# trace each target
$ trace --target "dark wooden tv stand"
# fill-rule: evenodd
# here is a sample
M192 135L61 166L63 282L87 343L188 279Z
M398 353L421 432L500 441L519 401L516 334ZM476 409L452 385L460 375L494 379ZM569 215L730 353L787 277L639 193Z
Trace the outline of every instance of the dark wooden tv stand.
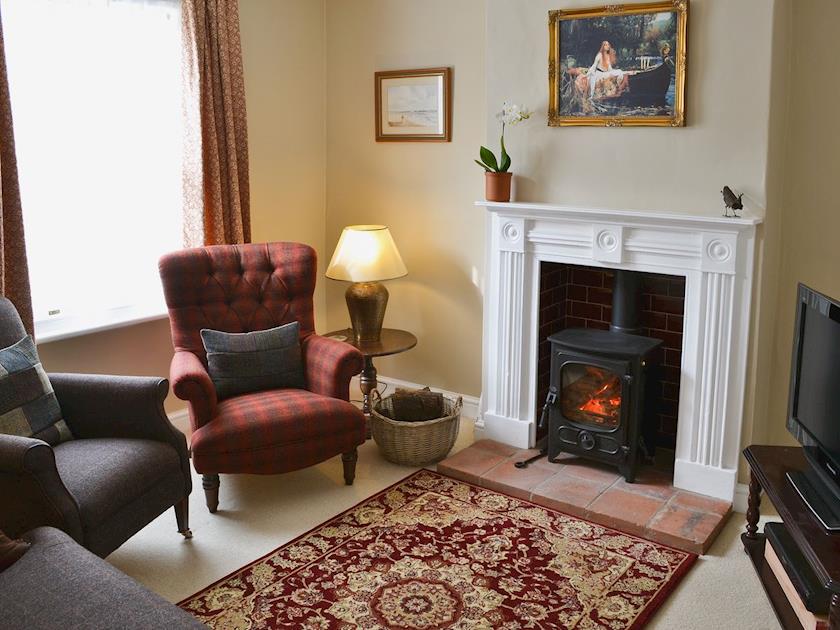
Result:
M750 479L746 531L741 537L745 549L752 561L781 624L785 630L801 630L801 625L779 584L764 558L765 536L758 531L759 508L762 489L781 516L785 526L817 576L833 594L829 616L830 630L840 630L840 534L827 532L805 504L786 477L786 472L805 469L809 466L800 447L759 446L753 445L744 450L744 455L750 467Z

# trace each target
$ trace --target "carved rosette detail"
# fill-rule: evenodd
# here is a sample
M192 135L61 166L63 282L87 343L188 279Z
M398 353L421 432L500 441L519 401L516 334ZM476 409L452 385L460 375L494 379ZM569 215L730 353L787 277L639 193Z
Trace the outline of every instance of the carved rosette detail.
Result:
M709 242L707 248L707 254L711 260L720 263L727 261L731 256L731 249L729 245L719 240L714 240Z
M680 12L683 12L687 10L688 4L687 0L673 0L673 5L674 9Z
M506 223L502 229L502 235L505 240L509 242L514 243L518 241L520 237L520 232L518 227L513 223Z
M622 127L624 123L620 118L610 118L605 121L605 127L612 127L616 128L618 127Z
M618 14L624 12L625 8L624 5L620 5L612 4L613 5L608 5L604 7L605 12L612 14Z
M597 242L600 249L606 252L610 252L615 251L618 245L618 240L614 232L603 230L597 234Z

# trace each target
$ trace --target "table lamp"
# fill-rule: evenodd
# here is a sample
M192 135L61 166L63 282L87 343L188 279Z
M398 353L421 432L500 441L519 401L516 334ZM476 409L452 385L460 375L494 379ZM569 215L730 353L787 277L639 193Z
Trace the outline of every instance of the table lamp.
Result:
M407 271L388 228L381 225L353 225L344 228L326 272L326 276L331 279L351 282L345 296L356 343L367 341L379 341L389 294L380 281L398 278L406 275Z

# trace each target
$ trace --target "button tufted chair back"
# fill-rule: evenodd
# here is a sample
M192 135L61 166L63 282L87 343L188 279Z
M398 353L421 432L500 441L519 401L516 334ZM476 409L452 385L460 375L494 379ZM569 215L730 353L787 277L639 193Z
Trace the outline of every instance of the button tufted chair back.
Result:
M182 250L163 256L158 264L169 314L173 344L176 351L185 350L193 353L206 363L206 357L200 334L202 328L238 333L266 329L295 321L299 321L301 340L314 333L313 300L317 269L316 251L306 245L287 241L263 244L224 245Z

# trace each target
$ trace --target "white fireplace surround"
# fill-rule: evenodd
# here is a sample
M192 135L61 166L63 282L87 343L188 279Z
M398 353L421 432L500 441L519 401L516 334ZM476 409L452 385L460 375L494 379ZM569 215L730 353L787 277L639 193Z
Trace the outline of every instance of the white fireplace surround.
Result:
M686 287L681 374L674 481L676 487L731 501L735 496L743 409L756 228L762 219L749 216L731 218L636 211L588 209L547 204L477 202L489 212L484 306L483 387L479 423L488 437L523 448L534 445L536 430L536 396L540 262L554 262L685 276Z

